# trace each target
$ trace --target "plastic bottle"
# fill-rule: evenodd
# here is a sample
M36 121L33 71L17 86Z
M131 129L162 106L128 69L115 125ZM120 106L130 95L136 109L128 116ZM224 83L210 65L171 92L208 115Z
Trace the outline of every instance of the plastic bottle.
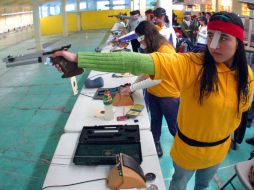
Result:
M113 102L112 97L110 93L111 92L107 90L107 91L104 92L103 101L105 113L104 116L104 120L105 120L109 121L114 119L114 116L112 102Z

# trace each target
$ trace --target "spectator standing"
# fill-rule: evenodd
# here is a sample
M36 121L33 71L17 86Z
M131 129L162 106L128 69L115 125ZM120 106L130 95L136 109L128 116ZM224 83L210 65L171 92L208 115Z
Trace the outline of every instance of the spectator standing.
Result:
M135 29L142 20L143 22L143 19L140 14L140 11L139 10L135 10L130 12L131 17L127 26L127 33L134 31L135 31ZM138 52L138 48L140 47L139 41L138 43L137 39L135 39L131 40L131 42L132 48L134 52Z

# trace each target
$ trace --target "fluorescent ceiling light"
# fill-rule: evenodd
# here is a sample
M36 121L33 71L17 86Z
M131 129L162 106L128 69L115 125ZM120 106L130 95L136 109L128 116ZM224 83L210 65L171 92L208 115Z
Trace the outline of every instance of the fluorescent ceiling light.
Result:
M223 2L222 0L222 6L230 6L231 4L232 3L228 0L224 0Z
M184 8L185 7L181 4L173 4L172 6L172 10L183 10Z
M31 13L34 11L21 11L21 12L7 13L1 14L1 16L10 16L14 15L25 14Z

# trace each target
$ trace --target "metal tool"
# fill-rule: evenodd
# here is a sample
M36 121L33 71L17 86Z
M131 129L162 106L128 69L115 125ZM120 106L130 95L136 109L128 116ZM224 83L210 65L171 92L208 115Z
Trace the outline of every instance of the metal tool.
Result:
M46 58L51 54L57 51L66 50L68 50L71 46L71 44L65 46L63 46L60 48L49 51L44 51L44 50L33 53L23 55L23 54L16 56L9 55L5 58L2 60L6 63L6 67L12 67L26 65L30 64L46 62Z

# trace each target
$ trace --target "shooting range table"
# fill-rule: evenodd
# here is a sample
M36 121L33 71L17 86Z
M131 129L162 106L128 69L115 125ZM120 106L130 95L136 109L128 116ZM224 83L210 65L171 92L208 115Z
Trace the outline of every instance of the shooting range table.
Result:
M86 190L90 190L94 189L99 190L107 190L106 180L97 180L95 179L106 178L110 170L113 166L106 165L90 166L86 166L74 165L73 158L81 131L84 126L107 125L125 125L123 124L132 125L139 125L143 161L140 167L144 170L144 174L152 172L156 175L156 180L147 183L147 187L152 184L156 185L159 190L165 190L165 185L161 170L159 161L150 129L150 122L146 107L142 90L138 90L132 94L133 98L135 104L142 104L144 107L142 114L134 119L129 119L125 121L117 121L115 117L124 115L124 107L114 107L114 120L110 121L106 121L100 118L95 117L96 110L103 108L103 104L102 100L95 100L92 98L97 90L98 89L88 89L83 87L80 93L64 128L65 133L61 136L50 165L44 182L43 187L52 186L73 184L75 183L84 182L80 184L62 187L49 187L45 189L78 190L82 189ZM117 87L126 83L131 83L135 81L136 77L137 76L129 75L123 77L115 78L112 77L113 73L108 73L95 71L91 71L88 78L93 79L99 76L103 78L104 82L103 88L110 88ZM114 46L110 43L114 36L111 34L101 52L110 52ZM84 181L95 180L92 182L85 183ZM131 48L131 44L126 48ZM116 28L116 23L113 28Z
M92 97L95 93L97 89L89 89L83 88L75 104L64 128L65 132L81 132L83 126L107 125L122 125L127 124L129 125L138 124L141 131L145 129L150 130L150 123L149 118L145 104L144 98L142 90L138 90L132 94L133 98L135 104L140 104L144 105L144 109L141 113L141 115L133 119L129 119L124 121L117 121L117 116L124 116L124 106L117 107L113 106L114 112L114 119L110 121L106 121L101 118L96 118L95 115L96 111L102 110L104 106L102 100L94 100ZM112 78L112 73L105 73L94 71L92 71L89 76L97 76L102 73L101 77L104 79L104 88L116 87L123 84L127 83L131 83L137 78L134 76L118 78Z
M133 98L135 104L141 104L145 106L143 110L141 115L133 119L129 119L125 121L117 121L116 118L124 115L124 107L114 107L114 120L110 121L106 121L101 118L96 118L95 115L96 111L103 108L103 102L100 100L94 100L90 97L95 95L96 89L91 89L83 88L74 106L66 124L64 128L65 132L80 132L84 126L105 125L112 125L117 124L121 125L126 124L130 125L137 124L139 125L140 130L146 129L150 130L150 123L149 118L145 104L144 98L142 90L138 90L132 94ZM104 85L103 88L111 88L126 84L127 83L132 83L136 80L136 76L131 75L117 78L113 77L113 73L108 73L95 71L91 71L91 72L87 78L94 79L97 77L102 77L104 81ZM110 52L110 50L114 48L111 42L115 37L111 34L110 34L101 52L106 53ZM119 24L116 22L112 28L115 30L117 30ZM127 48L131 49L130 42Z
M52 186L73 184L74 183L85 182L80 184L71 186L61 187L50 187L45 189L54 190L60 189L63 190L94 190L92 189L101 190L108 190L105 179L96 181L97 179L106 178L110 170L113 166L106 165L90 166L86 166L74 165L73 158L80 133L66 133L61 136L50 165L44 182L43 187ZM140 132L141 145L143 160L141 166L143 170L144 174L149 173L154 173L156 176L155 180L146 183L147 187L152 184L157 185L159 190L165 190L165 187L160 167L160 165L154 144L152 140L152 133L148 130L144 130ZM86 183L85 181L89 181L90 180L95 180L95 181ZM141 190L146 188L142 188Z
M116 46L113 46L112 40L115 38L113 34L110 34L109 37L101 51L101 53L107 53L112 51L113 50L120 50L122 49L123 51L123 48L120 48ZM130 42L127 47L125 49L133 50L132 49L131 43Z

